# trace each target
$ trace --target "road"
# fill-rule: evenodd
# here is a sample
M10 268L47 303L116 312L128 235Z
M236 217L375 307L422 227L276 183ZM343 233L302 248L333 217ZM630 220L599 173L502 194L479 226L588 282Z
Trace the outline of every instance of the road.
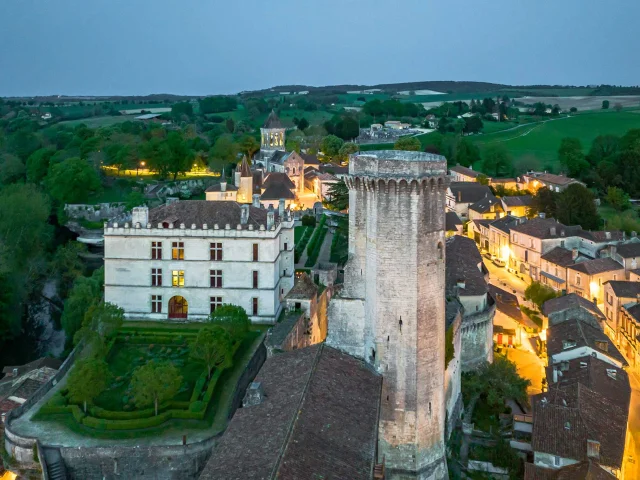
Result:
M640 479L640 375L628 369L630 383L632 390L629 412L628 423L628 433L629 437L624 460L626 462L624 476L625 479Z
M507 271L506 267L498 267L489 260L483 257L484 259L484 264L489 271L490 283L511 293L515 293L517 295L520 302L524 302L524 292L528 285L525 281L517 277L513 274Z

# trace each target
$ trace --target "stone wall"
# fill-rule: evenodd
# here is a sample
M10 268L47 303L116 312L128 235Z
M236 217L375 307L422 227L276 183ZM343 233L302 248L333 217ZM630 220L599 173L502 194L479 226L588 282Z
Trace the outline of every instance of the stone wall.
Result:
M598 329L602 329L602 326L596 317L586 309L579 307L571 308L561 311L555 312L549 315L548 320L548 326L550 327L574 319L580 320Z
M463 372L473 370L483 363L493 361L493 319L495 314L496 308L495 304L492 304L484 311L463 317L461 328L462 332L462 345L461 366Z
M115 203L85 204L66 204L64 209L68 218L73 220L84 219L90 221L108 220L123 214L125 210L125 204L117 202Z

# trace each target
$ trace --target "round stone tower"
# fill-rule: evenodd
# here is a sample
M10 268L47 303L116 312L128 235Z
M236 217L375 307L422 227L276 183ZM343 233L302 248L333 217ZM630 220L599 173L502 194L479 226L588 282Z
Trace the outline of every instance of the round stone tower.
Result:
M418 152L394 151L371 151L350 156L349 176L346 180L350 193L349 260L345 268L345 285L340 297L332 299L329 312L329 330L328 343L354 355L361 356L383 375L378 442L378 462L385 462L389 479L447 479L444 436L445 416L444 375L445 341L445 193L448 181L446 159L442 156Z

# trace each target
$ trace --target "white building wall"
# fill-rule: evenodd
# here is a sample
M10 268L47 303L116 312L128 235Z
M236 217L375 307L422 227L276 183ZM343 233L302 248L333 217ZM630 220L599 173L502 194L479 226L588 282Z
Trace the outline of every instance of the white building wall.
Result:
M593 356L599 359L617 367L622 368L623 366L621 362L615 359L587 346L584 346L579 348L573 348L559 353L552 356L550 364L556 364L561 362L583 357L586 356Z

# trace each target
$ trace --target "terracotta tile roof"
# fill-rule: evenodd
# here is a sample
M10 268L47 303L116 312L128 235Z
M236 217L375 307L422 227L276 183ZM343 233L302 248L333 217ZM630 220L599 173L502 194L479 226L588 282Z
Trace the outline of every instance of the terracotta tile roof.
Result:
M474 170L470 168L459 165L455 165L457 166L450 168L450 171L462 174L462 175L470 177L475 178L481 174L483 172L479 172Z
M446 240L446 279L447 293L452 295L467 296L485 295L488 292L487 283L480 268L482 265L482 258L474 241L467 237L455 235ZM458 288L457 285L460 281L464 281L464 288Z
M159 223L172 223L176 229L183 222L188 229L194 224L201 229L203 224L207 224L208 228L212 228L216 224L223 229L227 223L234 229L241 223L241 205L231 201L221 201L215 202L203 200L184 200L154 208L149 211L149 218L151 225L155 227ZM255 228L267 224L267 210L249 206L249 220L247 225L251 225ZM277 209L274 218L278 219Z
M288 293L285 298L290 299L308 299L312 298L316 296L318 292L318 287L313 281L307 273L303 273L300 277L297 278L292 289Z
M583 347L589 347L596 351L617 361L623 365L628 365L627 361L617 348L603 331L589 324L577 319L572 319L549 327L547 331L547 349L549 357L551 357L562 352L570 351Z
M214 450L200 477L201 480L223 480L329 478L341 478L353 480L368 480L372 478L377 438L378 414L381 390L381 377L361 361L322 344L277 355L267 360L255 380L263 385L265 397L261 404L237 410L227 429Z
M457 203L467 203L472 204L477 202L482 199L493 195L489 187L475 182L452 182L449 187L453 197Z
M596 259L588 260L566 267L569 269L574 270L589 275L596 275L602 273L619 270L624 270L624 267L617 262L610 258L598 258Z
M616 254L621 256L623 258L629 258L640 257L640 243L627 243L629 244L620 245L616 247Z
M502 196L502 200L507 207L520 207L522 206L527 207L531 205L532 199L532 195L523 195L519 196Z
M577 226L566 226L555 220L550 218L541 218L537 217L520 224L511 228L513 231L541 239L546 239L561 238L575 235L577 231L581 230L581 227Z
M270 113L263 126L263 128L270 129L277 129L284 128L279 118L273 109Z
M561 175L557 175L548 173L540 173L532 177L545 183L549 183L561 186L568 185L572 183L580 183L579 181L573 178Z
M636 298L640 293L640 282L624 281L609 281L604 284L606 285L610 285L614 293L617 297L630 298Z
M264 189L272 185L277 184L282 184L291 189L295 188L295 184L289 177L286 173L278 172L270 172L266 177L262 185Z
M574 264L573 254L572 250L568 250L564 248L560 247L556 247L545 254L541 256L541 259L558 266L567 267Z
M604 316L595 304L588 300L574 293L566 295L552 299L551 299L544 303L542 307L542 313L547 317L555 313L576 308L583 308L599 318L604 319Z
M479 213L487 213L491 211L491 207L495 207L493 211L503 211L502 204L498 198L494 196L489 196L476 202L469 207L469 209Z

